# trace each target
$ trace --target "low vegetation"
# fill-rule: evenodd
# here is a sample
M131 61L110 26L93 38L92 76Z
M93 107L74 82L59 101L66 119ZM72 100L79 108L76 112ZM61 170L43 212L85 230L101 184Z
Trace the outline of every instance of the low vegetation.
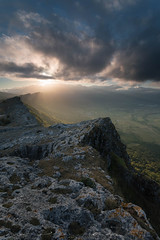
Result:
M33 217L32 217L30 221L30 225L31 224L35 226L41 225L40 224L40 223L38 219L39 218Z
M95 217L101 213L101 210L98 208L97 204L93 203L94 202L88 199L85 203L84 206L86 208L90 211L92 212Z
M56 194L71 194L72 192L72 190L68 188L55 188L57 189L53 189L52 192Z
M134 148L128 148L128 152L131 158L131 163L135 170L148 177L160 184L160 146L156 144L143 143L143 142Z
M8 115L6 116L5 116L1 118L0 119L0 126L5 126L11 123L11 121L9 115Z
M119 207L119 204L117 200L113 198L107 198L105 201L105 209L103 210L111 210L116 208Z
M0 220L0 227L4 227L10 229L12 233L18 233L21 229L22 228L18 225L12 225L14 224L10 221Z
M18 176L14 173L10 178L11 179L9 179L12 184L16 184L20 181L20 177Z
M44 229L44 230L41 236L41 240L51 240L54 233L55 233L55 229L51 228L48 228Z
M69 233L72 235L76 236L77 235L81 235L85 232L85 228L82 226L81 226L79 222L71 222L68 228Z
M12 202L8 202L8 203L3 204L3 207L8 208L12 207L13 203Z
M50 198L49 198L48 202L52 204L56 204L57 202L57 197L52 197Z
M83 184L87 187L93 188L93 190L96 186L94 182L94 181L89 178L83 178L82 177L81 182L83 182Z

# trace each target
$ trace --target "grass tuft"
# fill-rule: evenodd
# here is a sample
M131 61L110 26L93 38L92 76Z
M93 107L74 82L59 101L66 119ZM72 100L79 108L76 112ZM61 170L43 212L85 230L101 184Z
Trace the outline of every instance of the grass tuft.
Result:
M81 179L81 183L82 181L83 183L86 187L89 187L95 189L96 187L96 183L95 185L94 181L89 178L85 178L85 177Z

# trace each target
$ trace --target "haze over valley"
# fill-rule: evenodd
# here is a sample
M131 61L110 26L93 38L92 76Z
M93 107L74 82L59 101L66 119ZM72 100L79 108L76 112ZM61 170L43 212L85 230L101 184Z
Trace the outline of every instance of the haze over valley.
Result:
M127 145L127 150L131 157L133 166L142 173L150 177L154 180L160 183L160 177L159 173L160 165L160 104L160 93L158 89L144 88L129 88L128 90L124 90L116 86L93 86L87 87L80 85L75 86L75 85L58 84L54 85L50 84L48 88L32 86L33 87L22 88L18 89L18 94L22 93L26 93L26 91L34 91L39 90L39 92L21 95L21 99L42 124L46 127L56 123L75 123L86 120L89 120L102 117L110 117L117 129L123 142ZM3 98L5 94L9 97L16 95L16 90L14 90L14 95L7 95L11 93L0 93L0 97Z

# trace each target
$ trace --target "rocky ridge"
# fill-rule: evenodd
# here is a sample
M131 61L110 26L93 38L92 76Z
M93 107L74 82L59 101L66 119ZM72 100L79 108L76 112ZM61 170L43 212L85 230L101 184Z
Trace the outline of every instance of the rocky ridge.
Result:
M123 198L115 193L113 182L107 171L111 164L114 157L127 169L130 165L130 161L124 145L121 141L119 136L114 126L109 118L99 119L69 125L61 124L56 124L48 128L41 127L33 116L32 118L26 107L21 102L19 98L14 101L6 104L10 105L10 109L18 111L19 106L24 115L29 115L29 122L23 122L24 118L17 114L19 121L18 127L15 123L15 118L10 117L11 122L4 126L0 126L0 210L1 214L0 219L0 239L22 239L27 240L70 239L81 240L114 239L159 239L156 233L149 222L144 211L139 207L131 203L126 203Z
M31 114L30 113L26 106L21 102L20 97L16 97L5 100L1 104L0 102L0 125L7 125L9 124L13 126L25 126L31 124L33 125L38 124L38 123L34 116ZM5 122L1 122L2 118L4 121Z

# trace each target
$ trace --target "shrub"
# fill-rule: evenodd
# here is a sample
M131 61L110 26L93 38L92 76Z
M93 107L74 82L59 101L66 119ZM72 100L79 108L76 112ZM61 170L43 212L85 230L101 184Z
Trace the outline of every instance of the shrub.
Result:
M29 207L26 207L27 212L28 211L32 211L31 207L27 206Z
M41 236L41 240L51 240L54 233L55 233L55 229L51 228L48 228L44 230Z
M94 216L96 216L100 214L101 212L100 208L99 210L97 204L94 204L91 200L87 200L84 205L85 209L86 208L93 213Z
M3 207L8 208L12 207L13 203L12 202L8 202L8 203L3 204Z
M35 217L33 217L30 221L30 223L35 226L41 225L40 224L39 220Z
M16 233L18 233L20 231L21 227L18 225L15 225L11 226L11 232Z
M69 233L73 235L81 235L85 232L85 228L82 226L81 226L79 222L71 222L68 228Z
M50 202L52 204L56 204L57 202L57 197L52 197L47 201Z
M120 206L119 205L117 201L118 200L116 200L112 198L107 198L105 202L105 209L103 210L111 210L116 208Z
M20 177L15 174L17 173L14 173L9 179L12 184L16 184L20 181Z
M96 184L89 178L82 178L81 181L81 183L82 181L84 185L88 187L96 189L94 188L96 188Z
M58 188L54 189L51 191L57 194L71 194L72 192L72 190L68 188Z

